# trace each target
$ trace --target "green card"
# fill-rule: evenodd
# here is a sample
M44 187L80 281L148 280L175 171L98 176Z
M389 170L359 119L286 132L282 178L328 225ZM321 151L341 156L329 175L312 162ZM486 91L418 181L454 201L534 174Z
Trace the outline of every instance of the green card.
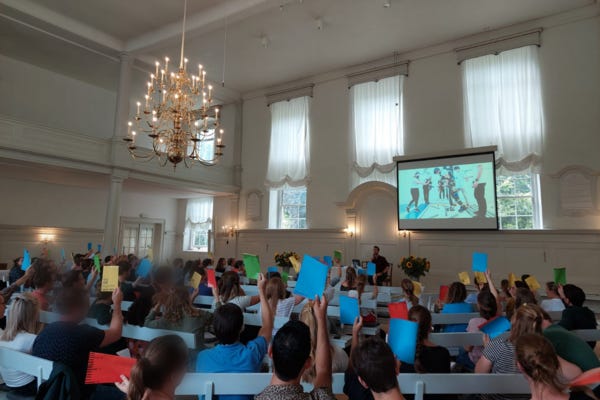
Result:
M98 273L102 272L101 271L101 267L100 260L98 254L96 254L95 256L94 254L93 260L94 266Z
M334 259L337 259L340 263L342 260L342 252L338 250L335 250L334 253Z
M282 280L284 283L285 284L287 285L288 280L289 276L290 275L286 272L284 270L281 274Z
M250 279L254 279L257 280L260 273L261 272L260 268L260 264L258 256L249 254L243 254L243 260L246 272L246 276Z
M566 274L566 268L554 268L554 282L557 284L564 285L567 283Z

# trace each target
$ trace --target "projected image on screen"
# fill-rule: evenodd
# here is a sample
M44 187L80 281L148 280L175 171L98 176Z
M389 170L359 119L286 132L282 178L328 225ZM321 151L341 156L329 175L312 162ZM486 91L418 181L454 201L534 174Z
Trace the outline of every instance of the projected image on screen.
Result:
M493 153L422 160L398 162L398 212L400 229L497 229L495 178Z

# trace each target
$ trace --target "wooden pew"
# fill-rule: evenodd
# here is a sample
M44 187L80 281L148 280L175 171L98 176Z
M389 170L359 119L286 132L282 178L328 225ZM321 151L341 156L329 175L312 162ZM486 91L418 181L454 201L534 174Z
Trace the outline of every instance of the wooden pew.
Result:
M49 379L53 368L53 362L45 359L33 356L29 354L6 348L0 346L0 366L26 373L35 377L36 377L38 387L41 385L42 381Z

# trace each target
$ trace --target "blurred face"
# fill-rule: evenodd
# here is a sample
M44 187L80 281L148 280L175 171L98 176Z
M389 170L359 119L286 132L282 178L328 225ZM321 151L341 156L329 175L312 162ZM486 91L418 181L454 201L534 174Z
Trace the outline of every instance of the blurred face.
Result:
M373 255L375 256L379 255L379 249L376 247L374 247L373 250Z
M23 260L22 256L17 262L17 265L21 266L23 261Z

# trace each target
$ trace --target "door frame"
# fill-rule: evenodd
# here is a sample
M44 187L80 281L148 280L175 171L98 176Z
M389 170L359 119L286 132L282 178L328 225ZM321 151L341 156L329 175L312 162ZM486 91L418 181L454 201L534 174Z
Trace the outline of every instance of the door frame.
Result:
M158 264L162 263L162 259L165 230L165 220L163 219L124 217L120 217L118 239L119 247L122 248L122 244L123 236L122 238L124 224L150 224L154 225L153 251L154 263Z

